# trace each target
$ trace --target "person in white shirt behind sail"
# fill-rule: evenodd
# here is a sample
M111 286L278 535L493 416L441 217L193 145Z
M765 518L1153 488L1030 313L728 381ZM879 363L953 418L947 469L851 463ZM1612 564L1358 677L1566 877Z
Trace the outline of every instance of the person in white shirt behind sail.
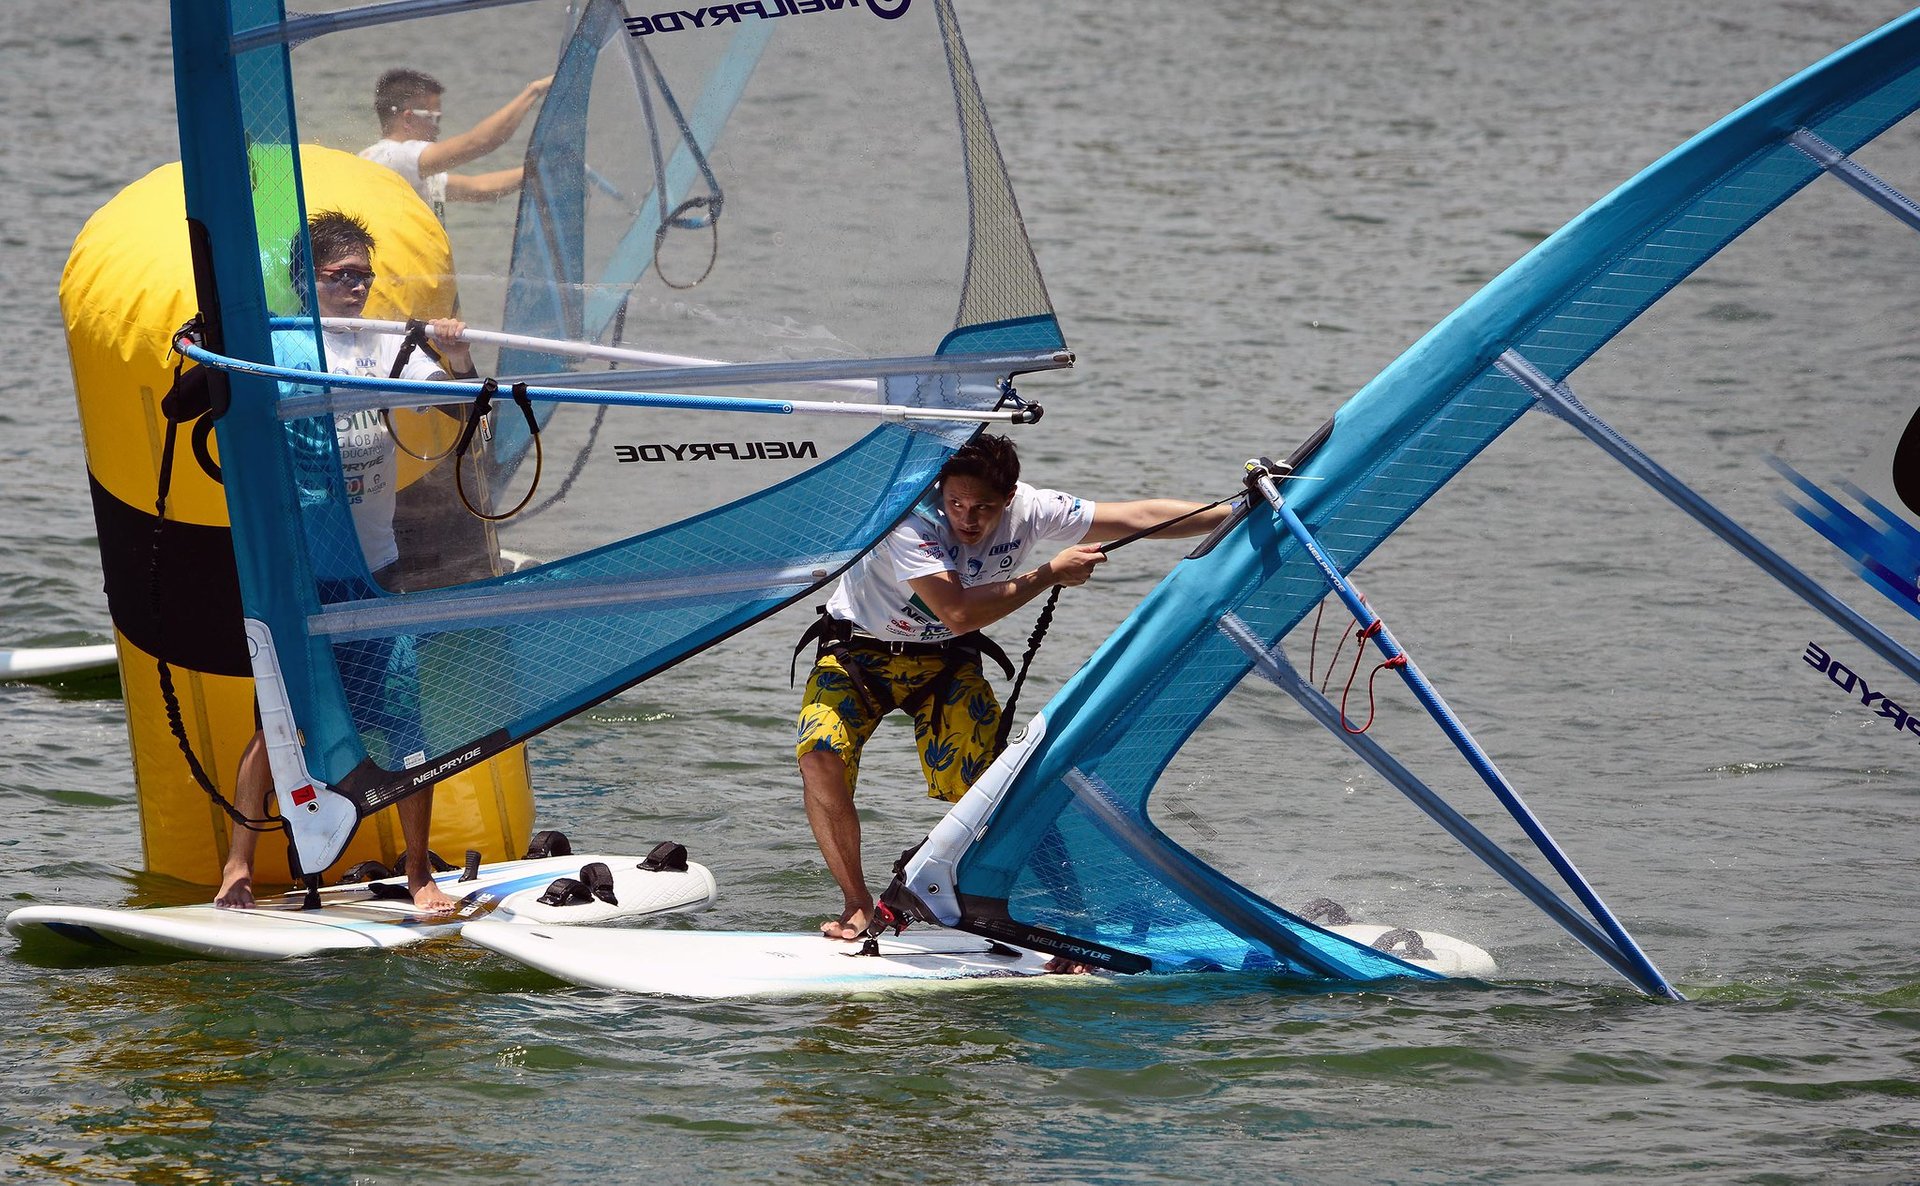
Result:
M881 718L896 708L911 714L930 797L956 801L993 760L999 725L999 705L981 670L980 654L992 655L1012 674L1000 649L977 633L1056 585L1080 586L1107 557L1098 546L1193 513L1156 536L1200 535L1226 519L1231 509L1169 499L1097 503L1021 483L1016 449L1007 437L980 435L958 450L943 467L932 503L923 503L845 574L803 642L821 640L799 716L797 750L809 823L843 898L843 912L820 928L829 939L855 939L869 927L874 900L864 875L853 792L861 750ZM1046 545L1067 545L1033 571L1020 571Z
M516 97L467 131L441 139L443 86L434 78L420 71L402 68L387 71L377 82L374 103L382 138L358 154L401 174L444 223L446 201L489 201L518 190L524 173L521 166L475 175L454 174L448 171L487 155L505 143L550 87L551 75L528 84Z
M398 483L395 446L387 420L377 409L332 418L340 472L360 557L315 555L313 562L322 602L375 596L365 573L381 588L396 588L399 556L393 525ZM376 723L386 735L389 765L425 757L416 694L394 686L417 682L411 655L399 654L390 639L340 643L342 678L351 700L358 693L370 701L398 700L401 704ZM322 318L359 318L375 278L371 260L375 240L365 225L349 215L330 211L314 214L308 221L317 308ZM406 849L405 871L416 906L429 911L449 911L456 903L433 882L428 849L433 791L429 788L405 797L396 805ZM328 328L322 333L327 373L391 378L403 341L396 335ZM463 322L448 317L430 322L436 344L452 373L425 351L414 353L400 370L398 378L429 380L469 377L475 372ZM215 905L234 907L252 906L252 866L258 833L251 827L235 825ZM246 819L261 820L272 781L263 734L257 731L241 756L233 805ZM282 365L321 369L313 357L311 330L276 331L274 352ZM302 254L296 241L289 254L294 290L304 289Z

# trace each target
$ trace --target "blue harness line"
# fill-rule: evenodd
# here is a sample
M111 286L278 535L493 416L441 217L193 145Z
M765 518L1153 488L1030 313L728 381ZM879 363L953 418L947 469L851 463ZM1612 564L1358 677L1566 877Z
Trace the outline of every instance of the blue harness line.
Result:
M1684 1000L1648 958L1553 838L1375 613L1327 555L1308 528L1281 497L1277 481L1286 471L1265 461L1248 462L1248 485L1269 503L1287 529L1317 565L1328 586L1339 596L1361 627L1361 637L1371 637L1411 691L1593 917L1602 932L1597 937L1578 927L1567 928L1590 947L1594 938L1608 940L1595 952L1648 994ZM1508 872L1469 842L1468 846L1505 876ZM1551 916L1567 926L1559 913L1542 905ZM1514 883L1540 906L1534 895L1518 882ZM1352 730L1340 729L1351 745ZM1403 791L1408 789L1396 779L1389 777Z

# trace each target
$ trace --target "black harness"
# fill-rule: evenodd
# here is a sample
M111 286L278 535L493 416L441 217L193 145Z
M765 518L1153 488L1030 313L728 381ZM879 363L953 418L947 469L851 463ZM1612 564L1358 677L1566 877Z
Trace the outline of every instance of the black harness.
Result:
M832 657L841 665L861 702L876 720L897 708L910 714L937 697L943 700L957 672L969 664L979 666L982 655L993 659L1010 679L1014 673L1013 664L999 645L977 630L940 643L885 640L857 630L852 622L832 617L824 605L817 607L818 617L796 643L790 668L790 687L796 675L798 655L811 643L817 643L816 659ZM935 677L903 700L895 701L890 687L877 691L867 679L859 655L937 656L944 660ZM940 721L936 715L934 726L937 738Z

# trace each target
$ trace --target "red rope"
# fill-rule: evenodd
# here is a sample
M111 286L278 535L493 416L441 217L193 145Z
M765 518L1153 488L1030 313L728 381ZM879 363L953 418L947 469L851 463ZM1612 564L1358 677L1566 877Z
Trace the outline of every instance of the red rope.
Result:
M1358 669L1365 656L1366 642L1384 630L1384 622L1377 618L1370 624L1363 627L1356 618L1343 631L1324 675L1320 681L1320 692L1326 694L1341 655L1350 634L1358 644L1340 702L1341 726L1350 734L1362 734L1369 730L1376 716L1376 704L1373 684L1380 670L1387 668L1402 668L1408 663L1405 656L1384 660L1373 668L1368 678L1369 713L1366 723L1357 728L1352 727L1347 711L1347 703L1357 679ZM1312 682L1317 661L1317 644L1326 602L1324 597L1316 608L1313 630L1311 634L1307 677Z
M1356 630L1356 637L1361 643L1342 696L1340 708L1342 728L1350 734L1365 734L1375 720L1376 708L1374 682L1380 670L1387 668L1400 668L1406 666L1407 661L1404 655L1386 659L1375 666L1370 673L1367 688L1369 700L1369 714L1366 722L1357 729L1351 726L1346 704L1357 676L1357 671L1365 652L1365 641L1379 634L1385 624L1377 617L1372 623Z
M1347 699L1351 692L1355 675L1350 675L1346 689L1343 693L1340 710L1342 727L1350 734L1362 734L1368 731L1375 718L1375 697L1373 685L1379 671L1388 668L1400 668L1406 666L1407 661L1405 656L1398 656L1383 661L1375 666L1370 673L1367 688L1369 700L1369 715L1365 724L1356 729L1349 724L1350 719L1347 712ZM1353 669L1356 675L1359 662L1358 655Z
M1325 606L1325 597L1316 605L1315 620L1310 638L1310 647L1308 669L1307 673L1309 682L1313 679L1316 663L1318 635Z
M1362 650L1364 650L1364 638L1368 636L1362 631L1357 620L1350 620L1348 627L1343 628L1325 674L1321 679L1319 689L1323 695L1327 693L1335 669L1350 633L1362 640ZM1314 631L1311 637L1308 671L1308 681L1312 683L1316 661L1318 635L1326 602L1324 597L1316 608ZM1356 667L1359 660L1356 656Z

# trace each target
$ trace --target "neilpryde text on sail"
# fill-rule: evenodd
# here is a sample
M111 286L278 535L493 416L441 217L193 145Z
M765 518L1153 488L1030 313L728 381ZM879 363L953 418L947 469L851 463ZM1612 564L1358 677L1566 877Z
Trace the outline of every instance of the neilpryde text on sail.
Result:
M636 38L656 34L742 23L748 18L772 19L831 11L865 9L874 15L887 20L897 19L908 10L913 0L792 0L742 0L738 3L712 5L688 10L670 10L646 16L630 16L623 21L630 35Z
M616 458L621 463L676 461L755 460L795 460L819 457L817 445L813 440L790 441L769 440L732 442L650 443L613 446Z

